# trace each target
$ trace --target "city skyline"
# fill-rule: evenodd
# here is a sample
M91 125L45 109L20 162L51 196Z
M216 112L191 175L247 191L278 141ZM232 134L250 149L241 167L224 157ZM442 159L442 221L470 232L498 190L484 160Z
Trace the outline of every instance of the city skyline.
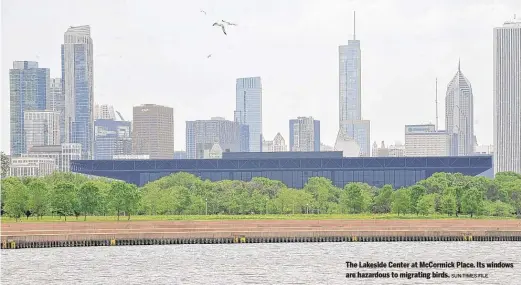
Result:
M291 74L288 69L299 65L291 61L302 55L301 51L295 51L297 55L277 64L277 59L268 60L269 65L255 61L246 67L240 61L246 59L248 54L260 48L268 50L258 54L265 59L274 49L262 44L258 47L240 43L241 37L252 40L237 28L239 36L220 42L224 46L215 48L223 54L216 53L211 60L202 59L194 52L186 56L191 60L192 68L181 72L175 84L184 85L183 79L192 84L192 89L189 93L181 92L182 88L174 86L162 91L156 87L149 87L150 82L158 83L146 75L140 80L132 80L124 70L128 66L144 63L122 52L118 55L110 45L121 46L125 36L133 27L120 27L121 23L106 29L91 15L68 15L51 24L61 27L57 29L48 28L44 31L32 28L50 39L46 41L34 40L39 46L28 46L23 44L24 40L10 37L9 23L13 24L13 15L7 14L5 27L7 34L4 43L21 43L3 50L3 66L15 60L37 60L40 67L51 69L51 78L59 77L59 60L55 62L56 55L48 56L57 53L59 59L59 43L55 44L56 34L63 40L63 29L81 20L92 26L92 36L96 44L94 49L95 71L94 99L96 103L113 105L127 117L131 117L132 106L143 104L160 104L175 108L175 144L179 150L184 146L184 129L179 127L189 120L207 119L213 116L222 116L231 121L234 107L233 81L237 78L252 75L259 75L263 81L263 136L270 138L280 131L285 138L289 137L286 128L280 127L288 119L303 115L312 116L322 122L322 141L331 146L338 131L338 115L333 115L338 106L338 79L335 50L350 38L349 33L352 29L351 19L340 20L335 11L328 11L333 17L332 23L321 23L310 32L317 35L318 39L301 48L306 51L315 50L306 60L312 71L301 71ZM386 37L384 28L378 32L374 30L378 25L370 25L371 18L390 5L382 2L380 7L357 5L345 11L357 10L357 34L361 41L364 54L362 92L363 103L362 112L372 123L371 141L403 141L403 125L408 124L417 124L434 121L434 78L438 77L439 82L448 82L453 74L454 60L461 56L463 65L469 70L467 76L475 82L473 89L476 99L476 119L476 135L480 144L492 144L491 118L492 86L491 52L492 48L492 28L501 26L521 5L513 1L504 1L503 5L496 5L491 17L477 24L468 26L469 37L457 37L458 33L450 33L454 38L450 45L455 51L450 51L446 48L433 48L441 62L426 60L422 66L416 68L421 74L398 73L404 78L394 78L396 84L391 84L391 79L376 76L386 70L391 60L382 61L383 57L394 51L393 57L402 60L404 72L422 53L408 51L407 42L399 46L406 51L393 50L392 39ZM327 12L314 3L305 2L295 13L291 13L286 23L277 14L269 16L278 24L288 24L284 31L288 33L295 32L295 40L302 40L304 35L298 25L292 25L291 21L300 20L299 24L308 23L312 8ZM218 10L234 18L248 31L253 31L261 39L282 40L277 32L274 39L257 26L262 18L260 11L252 11L250 6L244 4L243 8L251 15L256 14L252 19L236 13L224 12L223 8L214 7L214 12ZM435 38L444 32L449 32L451 25L456 25L456 21L449 21L439 28L428 27L425 31L430 44L439 45ZM433 24L445 20L439 15L449 7L435 8L429 5L424 5L427 14L434 14L427 23ZM179 59L167 56L152 63L166 70ZM345 25L332 37L330 32L320 37L318 28L329 27L341 23ZM487 5L477 4L465 7L472 10L466 17L477 19L478 12L487 10ZM167 49L172 42L172 37L154 38L160 49ZM237 51L237 58L227 69L226 75L215 75L231 57ZM193 83L198 75L203 77L204 84L216 88L205 91L203 87L194 87ZM387 49L378 49L376 43L384 39L392 44ZM6 133L6 108L2 107L2 131ZM142 30L137 32L137 37L157 36L156 32L146 32ZM167 80L159 84L163 89L172 83L161 74L154 73L157 77ZM194 4L183 7L183 13L194 8L195 18L198 11ZM117 6L112 2L104 13L107 17ZM414 36L417 30L409 28L399 32ZM111 29L123 30L122 35L116 37L111 34ZM287 57L289 51L277 44L280 53ZM416 106L415 112L406 112L408 104ZM118 65L120 74L114 74L112 65ZM5 83L1 95L5 103L6 89ZM396 16L399 10L392 8L389 14ZM194 32L203 31L203 26L196 25ZM418 41L411 44L413 49L423 44ZM7 151L5 137L2 141L2 150ZM46 7L41 14L49 16L45 11L55 13ZM20 4L5 2L12 8ZM408 85L398 86L404 81L412 81ZM401 95L391 102L392 94ZM86 5L94 10L96 3ZM211 34L210 40L221 40ZM328 64L318 63L323 57ZM290 8L283 5L279 12ZM385 21L389 15L376 21ZM343 3L338 2L336 6L343 7ZM403 22L398 21L394 24L400 26ZM25 34L32 34L21 27ZM121 76L128 76L124 83ZM133 71L143 74L138 68ZM398 116L401 111L407 116Z

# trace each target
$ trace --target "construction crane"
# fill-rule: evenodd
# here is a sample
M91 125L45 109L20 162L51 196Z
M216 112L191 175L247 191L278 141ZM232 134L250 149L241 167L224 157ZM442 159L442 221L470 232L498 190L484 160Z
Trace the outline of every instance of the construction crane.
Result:
M120 117L121 121L125 121L123 117L119 111L116 111L117 115Z

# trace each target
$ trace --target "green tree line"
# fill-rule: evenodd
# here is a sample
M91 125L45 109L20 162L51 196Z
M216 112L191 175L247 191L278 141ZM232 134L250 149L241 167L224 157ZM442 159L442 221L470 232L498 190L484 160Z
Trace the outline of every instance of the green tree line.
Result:
M69 173L58 173L42 178L23 178L9 177L1 180L2 214L16 219L33 216L37 218L48 215L53 215L62 217L73 216L86 218L91 215L117 216L118 220L123 215L130 219L131 215L207 215L225 214L229 215L260 214L349 214L368 213L381 214L385 213L427 215L442 214L450 216L467 215L471 217L479 215L494 216L521 216L521 175L509 172L497 174L495 178L465 176L460 174L438 173L410 187L395 189L389 184L379 188L363 183L351 183L342 188L335 187L326 177L311 177L302 189L287 188L282 182L265 178L257 177L248 182L227 180L216 182L206 181L187 173L177 173L149 183L140 188L128 183L103 179L89 179L84 175Z

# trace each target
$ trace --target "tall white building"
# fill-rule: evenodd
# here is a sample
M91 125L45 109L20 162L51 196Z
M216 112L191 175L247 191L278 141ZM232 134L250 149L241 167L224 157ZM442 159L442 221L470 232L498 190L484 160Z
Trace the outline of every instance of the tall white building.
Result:
M361 108L362 103L361 88L361 54L360 41L356 39L356 22L354 18L354 30L353 39L348 41L348 45L343 45L339 46L339 127L344 129L346 135L354 139L361 148L361 156L370 156L371 147L370 142L370 121L362 119Z
M234 115L236 121L242 124L249 126L249 152L261 152L262 144L262 140L261 136L262 132L262 86L260 77L251 77L249 78L238 78L236 81L236 109Z
M58 112L60 117L60 142L63 143L65 136L65 120L64 122L65 114L65 100L64 95L62 91L62 82L61 78L50 78L50 90L49 95L47 99L47 109L53 111Z
M307 152L320 151L320 121L312 119L314 117L298 117L297 119L293 119L289 121L289 145L290 151L303 152Z
M87 25L83 26L71 27L64 33L64 43L61 48L62 66L62 76L65 105L65 113L64 126L65 132L64 141L70 143L81 143L83 152L82 157L86 159L92 158L93 150L94 127L93 122L94 105L93 94L93 43L90 31L90 26Z
M493 43L494 55L493 65L494 73L493 89L494 95L494 130L493 134L494 138L494 173L507 171L511 171L521 173L521 21L514 19L514 21L507 22L501 27L494 28L494 45Z
M449 134L445 131L440 131L436 130L436 126L433 124L427 124L423 125L405 125L405 156L415 156L419 157L432 156L450 156L450 151L449 147L450 141Z
M60 144L60 115L58 112L50 111L26 111L24 114L24 124L25 142L27 149L29 149L34 146L45 145L55 145Z
M94 120L100 119L115 120L116 120L116 118L114 108L112 105L102 104L95 104L94 109Z
M474 134L473 97L471 84L461 71L461 66L458 62L458 70L453 78L448 85L445 100L445 118L446 130L450 137L450 156L459 156L472 155L474 152L475 139Z

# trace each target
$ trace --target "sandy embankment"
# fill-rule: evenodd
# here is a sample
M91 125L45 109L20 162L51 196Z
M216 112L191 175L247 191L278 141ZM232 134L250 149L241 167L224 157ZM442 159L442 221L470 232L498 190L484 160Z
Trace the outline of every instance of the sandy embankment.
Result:
M37 222L1 223L1 240L8 240L45 241L72 240L162 238L215 238L241 236L254 237L296 237L319 236L457 236L462 235L483 236L499 234L521 236L521 220L461 220L456 220L244 220L210 221L156 221L72 222Z

